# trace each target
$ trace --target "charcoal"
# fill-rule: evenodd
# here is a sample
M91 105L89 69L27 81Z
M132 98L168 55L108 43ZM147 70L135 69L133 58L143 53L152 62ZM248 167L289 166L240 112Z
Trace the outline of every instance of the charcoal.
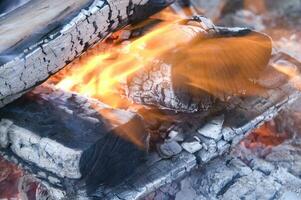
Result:
M168 133L168 137L167 141L172 141L183 142L184 140L184 135L183 133L178 131L173 130Z
M14 123L9 120L4 119L0 121L0 148L7 148L9 144L8 141L8 131L10 127L10 126Z
M202 145L199 141L192 141L190 142L183 142L182 144L183 150L184 148L187 152L192 153L198 152L198 151L202 149L203 146Z
M166 185L152 194L154 200L158 198L164 199L168 197L173 199L191 195L198 199L241 199L245 198L252 199L273 199L277 200L290 199L300 199L301 193L299 189L301 185L300 170L296 173L292 168L299 163L301 159L297 152L300 151L300 146L296 146L295 143L300 143L300 137L298 134L296 138L285 141L285 143L278 146L272 147L271 158L260 158L240 144L236 146L232 150L231 154L220 157L212 161L203 167L193 171L180 181L176 181L171 184ZM241 154L242 150L246 154ZM278 155L281 150L282 155ZM288 159L284 158L291 157Z
M219 116L215 118L214 118L204 126L199 129L198 128L198 133L203 136L217 140L217 141L221 139L222 135L222 128L224 120L224 116L222 115L223 116Z
M99 188L97 192L87 195L104 199L118 199L118 197L125 199L141 199L146 196L151 195L161 195L162 198L175 198L174 191L172 196L162 193L162 188L157 188L164 186L168 187L170 181L183 176L193 177L195 181L193 187L197 192L198 197L206 199L213 197L211 199L227 196L232 193L226 191L231 188L231 184L237 182L241 177L250 176L251 179L242 180L241 184L235 185L240 189L239 185L244 185L246 180L254 180L253 176L258 175L262 178L266 178L264 174L252 173L252 169L240 160L232 161L232 157L227 154L230 150L240 143L243 138L255 128L275 117L280 111L300 98L300 93L286 83L279 88L271 90L263 97L253 97L233 99L227 109L222 112L224 118L222 128L222 138L217 141L211 138L201 137L196 128L195 134L191 131L184 132L184 142L178 141L181 144L192 141L197 136L199 136L199 142L203 145L202 149L192 154L184 150L179 154L169 159L164 159L157 156L152 156L148 157L148 164L140 166L138 171L130 176L126 181L122 182L116 187L108 189ZM273 185L268 184L269 181L260 180L265 182L257 187L255 183L247 189L252 192L255 186L257 189L264 188L264 184L268 185L269 191L273 191ZM209 123L214 119L219 118L220 114L213 116L208 115L207 123ZM269 166L261 167L266 173L269 169ZM171 173L172 170L180 172L176 176ZM195 174L196 167L201 170L199 173ZM199 121L200 125L206 126L206 123ZM232 168L241 169L237 172ZM298 181L297 185L291 188L298 188ZM245 194L243 190L239 195ZM208 172L201 171L205 168ZM259 194L265 197L265 193ZM236 191L233 188L232 194ZM294 172L299 167L295 167ZM181 197L182 193L177 196ZM257 164L256 168L260 168ZM218 160L215 163L214 159ZM209 195L206 191L210 192ZM285 175L288 175L286 171Z
M182 147L176 142L174 141L170 141L172 142L168 142L158 145L158 153L164 158L169 158L178 154L182 151Z
M16 102L5 107L0 110L1 122L1 142L6 140L2 146L8 148L1 150L17 156L26 162L37 167L48 174L52 174L52 180L59 180L51 182L59 182L64 178L72 180L77 180L85 185L97 185L98 183L105 182L112 184L116 181L135 171L135 167L144 162L145 151L147 150L148 142L148 134L140 117L133 113L126 111L111 108L99 102L95 104L88 100L75 94L64 92L48 87L43 86L26 95Z
M120 198L124 199L140 199L162 186L167 184L183 176L188 175L188 172L199 166L203 169L212 159L225 154L231 147L241 140L234 142L235 138L241 138L251 130L265 121L270 119L278 113L282 108L295 101L299 94L292 90L282 90L280 89L270 93L269 99L259 98L251 98L238 101L235 106L226 112L224 116L223 130L226 129L233 134L233 138L228 138L229 142L222 139L216 142L214 139L206 138L200 138L200 142L203 147L200 151L193 154L183 151L169 159L163 159L155 153L153 153L146 157L146 162L139 165L135 171L125 180L118 180L121 182L115 186L107 186L104 188L100 186L96 190L89 193L79 191L77 198L84 198L117 199ZM236 175L243 176L250 174L250 167L239 168L242 170L237 173L229 172L229 179L220 179L221 183L213 184L215 188L213 195L228 195L227 190L228 187L223 187L237 180ZM211 170L216 169L216 163L212 163L206 168ZM236 162L232 161L233 165L238 166L244 165L244 162ZM261 167L266 173L270 169ZM203 184L206 185L212 185L212 182ZM226 161L222 161L222 164L229 163ZM253 110L249 107L257 108ZM84 101L77 100L79 103ZM260 168L257 164L256 169ZM226 172L222 170L223 174ZM68 192L64 195L67 196Z
M0 42L0 73L1 77L0 84L0 107L8 103L21 96L24 92L41 83L58 71L84 52L90 47L124 25L142 20L169 5L173 1L169 0L130 1L128 0L80 0L75 2L71 0L64 1L56 0L48 0L46 1L30 1L0 18L0 34L2 39Z

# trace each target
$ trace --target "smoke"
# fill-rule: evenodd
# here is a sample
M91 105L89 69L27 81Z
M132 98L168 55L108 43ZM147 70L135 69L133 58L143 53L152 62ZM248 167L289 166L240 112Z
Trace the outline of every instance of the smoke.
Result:
M0 0L0 17L1 17L12 11L21 6L25 4L31 0Z

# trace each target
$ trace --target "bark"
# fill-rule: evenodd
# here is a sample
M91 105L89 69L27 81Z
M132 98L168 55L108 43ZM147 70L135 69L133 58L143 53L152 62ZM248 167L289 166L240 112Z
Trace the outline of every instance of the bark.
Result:
M203 17L199 17L193 20L174 25L170 30L154 39L156 46L171 45L168 50L145 67L129 77L127 82L126 93L127 97L136 103L157 106L167 109L183 112L191 112L208 110L214 103L216 98L221 100L225 100L232 96L239 95L254 95L264 90L261 86L254 84L254 80L265 70L271 56L271 41L268 36L243 28L226 28L214 26L211 21ZM177 35L171 40L172 35ZM150 46L155 44L145 44ZM175 44L168 44L171 42Z
M0 48L0 107L20 96L23 92L36 86L61 69L88 48L108 35L120 27L132 22L138 21L162 9L171 3L171 0L147 0L149 1L124 0L112 1L95 0L65 1L53 0L41 1L34 0L28 2L24 5L0 17L0 37L1 35Z

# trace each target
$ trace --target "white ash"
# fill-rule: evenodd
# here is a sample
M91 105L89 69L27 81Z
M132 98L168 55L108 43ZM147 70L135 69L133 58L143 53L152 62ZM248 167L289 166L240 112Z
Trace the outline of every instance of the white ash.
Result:
M12 121L6 119L2 119L0 122L0 148L7 148L9 144L8 135L8 130L13 123Z
M168 139L167 137L166 141L170 141L183 142L185 138L183 137L185 137L183 133L180 131L173 130L169 132L168 135Z
M184 142L181 144L183 148L184 149L188 152L191 153L195 153L202 149L203 146L202 145L200 142L200 141L195 140L195 141L188 142Z
M208 138L211 138L217 141L221 139L222 135L222 131L224 120L224 115L222 115L214 118L209 122L205 124L206 125L197 130L199 134Z
M9 131L9 142L11 150L17 155L25 160L36 163L41 167L47 170L56 174L61 177L80 178L81 176L80 169L75 166L79 166L79 162L82 152L78 151L68 148L58 143L55 143L46 138L41 138L36 134L18 126L12 125Z
M181 181L174 182L172 187L168 184L160 189L160 193L154 192L151 199L162 200L168 198L173 199L186 196L189 197L193 196L193 199L241 199L241 198L270 200L271 199L280 200L301 199L301 188L300 170L293 170L296 163L301 163L301 158L299 154L300 148L296 143L300 143L301 139L299 135L297 139L289 140L282 144L274 148L267 158L262 159L255 156L250 152L241 146L236 146L235 150L229 155L214 160L204 167L194 171ZM249 156L246 162L240 151ZM172 193L168 191L172 188Z
M135 15L136 7L145 5L151 1L145 0L146 1L121 0L115 1L111 0L107 1L99 0L95 0L90 7L82 9L74 18L58 30L44 37L45 39L41 40L34 44L31 44L20 54L15 55L13 59L0 66L0 72L1 76L0 83L0 108L19 97L21 93L46 80L47 78L61 69L68 63L83 53L86 49L107 36L119 27L129 23L130 18ZM161 6L168 5L171 1L167 1Z
M171 142L166 142L162 144L158 145L158 153L164 158L169 158L178 154L182 151L182 149L181 145L180 145L175 141L169 141Z

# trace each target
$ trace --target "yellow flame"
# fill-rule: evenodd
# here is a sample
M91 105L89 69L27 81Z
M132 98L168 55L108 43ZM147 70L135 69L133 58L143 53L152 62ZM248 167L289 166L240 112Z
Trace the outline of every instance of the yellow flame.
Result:
M67 91L76 92L86 96L95 98L115 108L125 108L137 109L136 105L132 104L122 97L120 88L122 88L127 79L141 69L146 70L155 63L165 63L172 67L172 75L175 79L173 85L181 90L188 88L187 92L197 95L200 89L210 93L219 97L227 93L232 94L243 89L257 95L259 89L255 87L249 79L254 78L266 67L271 51L271 47L269 38L256 33L237 37L224 37L204 38L205 31L202 24L191 22L186 24L180 23L181 17L176 17L169 13L159 16L167 19L139 38L125 43L109 45L109 49L105 50L100 46L105 45L106 47L107 43L100 43L97 47L82 55L80 59L59 73L50 81L55 83L57 88ZM119 133L137 145L142 146L139 136L131 134L132 130L123 130L127 133ZM144 114L145 119L161 118L166 118L166 116L155 114ZM107 113L98 112L109 120L114 121L114 118Z
M162 16L169 19L161 23L140 38L125 44L117 44L110 49L109 52L97 52L83 60L80 64L71 68L68 72L64 72L64 78L57 83L57 87L64 90L74 91L87 96L97 98L110 105L116 107L128 102L120 97L120 89L126 81L128 77L141 69L147 69L154 60L160 60L172 66L175 81L174 85L180 85L179 88L188 87L202 90L210 93L216 96L220 97L227 93L231 95L240 91L244 90L246 94L259 94L261 88L254 85L250 79L255 78L265 67L269 59L271 52L271 44L269 38L260 34L254 33L248 34L244 36L230 37L223 37L205 38L204 33L203 24L196 22L192 22L185 24L179 22L180 17L176 17L171 14L167 14Z
M74 91L89 97L99 98L104 100L112 106L117 106L120 100L113 94L121 83L123 83L128 76L141 69L164 53L175 47L177 44L188 42L193 36L189 31L186 33L174 23L169 22L167 23L162 23L153 30L144 36L125 45L117 45L110 49L110 52L100 52L87 58L77 66L72 66L70 70L60 73L65 73L64 78L57 83L55 87L69 91Z

